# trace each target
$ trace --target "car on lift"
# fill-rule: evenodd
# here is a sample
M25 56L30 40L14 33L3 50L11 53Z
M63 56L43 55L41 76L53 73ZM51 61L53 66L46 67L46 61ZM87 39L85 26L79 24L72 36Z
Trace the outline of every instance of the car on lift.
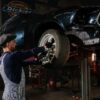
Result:
M31 48L35 46L43 46L48 42L52 43L53 48L52 48L54 59L52 65L53 66L65 66L67 63L68 65L71 59L71 64L75 65L76 63L77 65L77 61L80 61L82 55L82 51L85 47L91 51L89 52L95 51L99 47L100 39L100 7L74 7L76 8L71 8L60 10L59 11L44 15L40 15L32 13L28 14L19 14L10 18L2 25L1 29L1 33L15 33L17 36L17 38L16 38L18 46L25 48Z

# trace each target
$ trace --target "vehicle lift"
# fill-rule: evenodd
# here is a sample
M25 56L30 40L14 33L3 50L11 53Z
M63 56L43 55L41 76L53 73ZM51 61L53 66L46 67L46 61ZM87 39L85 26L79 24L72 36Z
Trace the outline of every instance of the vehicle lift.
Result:
M89 51L89 49L84 48L83 52L83 56L81 62L81 93L82 99L80 100L92 100L93 98L91 96L91 79L90 70L90 66L88 64L88 59L87 54ZM93 59L94 60L96 60L96 56L97 55L93 55L95 56Z

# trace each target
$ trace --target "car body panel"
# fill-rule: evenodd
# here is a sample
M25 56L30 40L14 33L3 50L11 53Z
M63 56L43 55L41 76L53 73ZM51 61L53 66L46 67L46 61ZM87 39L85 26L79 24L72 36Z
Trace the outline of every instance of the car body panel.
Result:
M100 38L100 34L99 30L100 24L100 7L74 7L76 8L71 8L65 9L55 12L45 15L38 15L34 13L30 14L27 15L26 13L25 15L21 14L17 15L9 19L3 24L2 28L1 28L3 32L7 32L8 33L16 30L17 28L17 31L21 29L25 29L25 33L30 39L29 38L31 44L31 41L33 37L34 39L32 40L37 41L38 41L43 32L44 31L50 28L54 28L59 29L63 32L60 33L64 33L66 35L70 35L70 34L75 36L83 41L89 39L98 38L96 37ZM85 34L86 38L84 38L84 33L87 33ZM30 38L30 34L32 37ZM73 32L70 32L71 31Z
M69 32L69 31L73 31L74 29L74 33L71 32L71 35L74 35L79 38L81 39L82 37L80 38L80 36L75 33L81 33L81 34L85 32L88 35L84 35L87 37L81 40L87 39L85 40L90 39L91 39L95 38L100 37L99 31L100 23L99 25L100 21L100 7L78 7L80 8L76 8L64 9L60 11L51 13L50 14L49 16L48 14L44 21L40 22L40 23L36 30L40 28L41 26L43 27L44 25L44 27L52 23L52 27L51 26L48 28L53 28L54 27L55 29L55 26L58 26L58 29L62 29L60 30L63 31L64 34L69 35L70 35ZM83 36L82 34L81 36ZM46 31L46 28L45 29Z

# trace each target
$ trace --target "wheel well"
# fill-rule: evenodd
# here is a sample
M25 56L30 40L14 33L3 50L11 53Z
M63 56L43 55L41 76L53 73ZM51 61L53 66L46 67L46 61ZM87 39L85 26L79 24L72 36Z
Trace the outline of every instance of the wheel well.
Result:
M74 35L70 34L68 35L67 36L72 44L73 43L74 43L80 46L84 45L83 44L83 41L81 39Z
M82 53L82 49L84 46L83 41L81 39L74 35L71 34L67 36L69 38L70 44L70 54L69 61L73 62L72 61L74 60L77 64L79 63L79 59L76 59L80 57L81 60Z
M64 33L64 29L58 24L54 22L49 22L47 23L41 24L35 29L34 33L35 41L36 46L41 36L45 30L52 29L56 29L60 31L60 33Z

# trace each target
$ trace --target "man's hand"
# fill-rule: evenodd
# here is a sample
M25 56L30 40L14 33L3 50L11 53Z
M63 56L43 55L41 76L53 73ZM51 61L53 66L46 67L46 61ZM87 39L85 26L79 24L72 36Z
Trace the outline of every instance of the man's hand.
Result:
M51 48L53 44L52 42L46 42L45 46L48 48Z
M47 53L39 53L38 56L39 59L42 63L42 65L51 64L55 56L53 50L51 48L47 48L49 49L45 52Z

